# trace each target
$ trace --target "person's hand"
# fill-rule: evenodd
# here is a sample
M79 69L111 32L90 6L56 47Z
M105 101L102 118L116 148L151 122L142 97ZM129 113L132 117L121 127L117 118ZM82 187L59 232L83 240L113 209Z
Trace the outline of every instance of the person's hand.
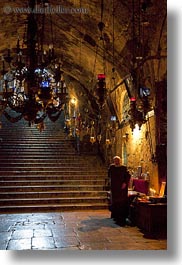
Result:
M126 183L123 183L121 187L121 189L125 189L127 185Z

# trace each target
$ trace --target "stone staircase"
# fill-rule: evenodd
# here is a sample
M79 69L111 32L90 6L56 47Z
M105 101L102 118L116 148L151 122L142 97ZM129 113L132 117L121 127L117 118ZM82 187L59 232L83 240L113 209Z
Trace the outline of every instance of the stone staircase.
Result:
M104 209L108 207L106 182L107 178L107 173L106 168L98 157L94 155L78 154L75 149L73 140L66 139L61 120L53 123L47 119L45 123L46 128L41 134L35 126L29 127L27 123L23 120L13 124L1 117L2 123L2 127L0 130L0 213L9 212L19 212L64 211L69 211L89 209Z

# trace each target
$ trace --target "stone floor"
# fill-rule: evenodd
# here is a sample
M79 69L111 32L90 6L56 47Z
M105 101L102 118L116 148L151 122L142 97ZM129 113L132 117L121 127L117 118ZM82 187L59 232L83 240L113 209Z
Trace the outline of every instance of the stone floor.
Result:
M129 226L123 227L117 226L111 218L110 220L110 213L106 210L100 211L91 211L43 213L19 214L0 214L0 250L167 250L167 239L153 239L145 238L138 228Z

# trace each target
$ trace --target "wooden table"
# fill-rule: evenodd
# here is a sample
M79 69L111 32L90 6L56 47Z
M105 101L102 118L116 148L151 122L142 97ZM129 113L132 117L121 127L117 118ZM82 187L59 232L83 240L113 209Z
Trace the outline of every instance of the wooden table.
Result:
M167 203L158 203L142 202L138 202L135 207L136 207L135 211L136 217L136 224L142 231L145 235L157 237L166 237L167 235Z

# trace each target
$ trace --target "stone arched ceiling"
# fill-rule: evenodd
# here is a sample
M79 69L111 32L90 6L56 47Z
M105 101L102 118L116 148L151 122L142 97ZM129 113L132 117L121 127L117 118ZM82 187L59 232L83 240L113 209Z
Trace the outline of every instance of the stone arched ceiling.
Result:
M157 58L159 56L166 55L166 32L167 0L112 0L108 1L88 0L69 0L63 1L49 0L49 6L52 11L47 13L45 17L45 29L44 40L45 50L50 44L54 43L55 53L61 63L67 82L77 82L77 86L83 87L83 93L92 94L96 79L97 74L105 71L108 83L109 89L113 88L112 80L113 74L116 84L129 73L132 71L134 54L141 57L141 52L145 59L152 56ZM18 36L22 41L26 26L28 13L25 9L30 1L26 0L6 0L0 3L0 55L6 54L7 49L16 47ZM103 41L101 38L101 32L98 27L99 22L103 22L105 26L102 32ZM39 4L42 1L34 1ZM40 18L39 14L36 15Z

